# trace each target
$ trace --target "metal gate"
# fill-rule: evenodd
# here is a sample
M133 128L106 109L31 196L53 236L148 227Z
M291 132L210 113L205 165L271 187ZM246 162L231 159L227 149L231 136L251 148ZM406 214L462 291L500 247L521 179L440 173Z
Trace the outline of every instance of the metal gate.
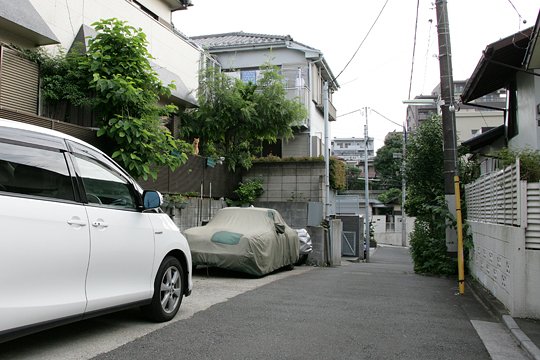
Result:
M342 231L342 255L347 256L357 256L358 252L357 248L358 242L356 239L356 232L348 231Z
M342 235L341 251L343 256L359 257L363 259L363 251L360 251L360 243L363 243L364 238L363 233L363 218L358 215L340 215L335 217L342 221L343 226Z

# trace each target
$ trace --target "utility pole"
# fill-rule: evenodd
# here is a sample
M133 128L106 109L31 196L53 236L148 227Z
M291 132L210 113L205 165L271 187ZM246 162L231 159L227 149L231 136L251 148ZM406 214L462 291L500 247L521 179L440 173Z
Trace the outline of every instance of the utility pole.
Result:
M457 149L454 98L454 89L452 69L449 23L448 21L447 0L436 0L436 11L438 22L437 26L438 30L439 55L440 75L441 99L440 105L442 116L443 140L444 162L444 186L446 203L452 215L456 218L456 211L454 181L454 176L457 175ZM448 252L457 252L457 237L456 232L452 227L447 227L446 234L446 243Z
M365 191L365 232L366 250L365 261L369 263L370 253L370 235L369 212L369 179L368 156L368 146L369 142L368 133L368 107L365 107L365 113L366 121L364 129L364 133L365 147L364 152L365 158L364 169Z
M402 186L402 196L401 213L402 225L401 223L402 229L402 246L405 247L407 246L407 235L405 207L406 197L406 178L405 173L406 169L405 165L406 157L406 140L407 138L406 127L404 124L403 128L402 147L402 160L401 164Z
M324 150L325 168L325 185L324 198L323 213L323 217L326 221L329 217L330 213L329 209L330 203L330 193L329 170L329 156L330 158L329 149L329 128L328 124L329 120L329 93L329 86L326 80L323 85L323 106L324 128L324 145L323 152Z

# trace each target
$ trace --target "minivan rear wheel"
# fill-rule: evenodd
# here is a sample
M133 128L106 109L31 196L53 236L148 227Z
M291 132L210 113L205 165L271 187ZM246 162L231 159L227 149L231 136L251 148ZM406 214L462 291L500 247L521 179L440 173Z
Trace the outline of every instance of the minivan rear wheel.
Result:
M142 312L151 320L158 322L163 322L171 320L175 316L179 309L183 298L184 290L183 284L184 278L184 271L179 261L175 257L169 256L163 260L157 273L154 284L154 293L151 304L141 307Z

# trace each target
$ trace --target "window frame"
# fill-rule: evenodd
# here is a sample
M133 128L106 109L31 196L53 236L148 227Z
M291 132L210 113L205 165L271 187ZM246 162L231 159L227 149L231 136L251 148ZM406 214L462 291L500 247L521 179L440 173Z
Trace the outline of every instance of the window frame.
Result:
M111 159L107 156L97 151L82 144L67 140L67 143L70 150L70 156L74 169L80 191L82 201L85 205L103 207L110 209L125 211L135 211L139 212L143 210L142 189L138 185L129 175L126 171L119 166ZM90 203L86 195L86 190L81 172L77 164L77 156L87 158L99 164L125 181L132 196L135 202L135 208L123 208L119 206L113 206L105 204Z
M49 201L67 203L80 203L81 201L79 190L75 178L75 173L69 158L66 145L63 139L56 138L48 135L19 129L1 127L0 143L44 151L49 151L61 154L64 160L64 164L68 174L73 194L73 199L67 199L56 197L39 195L35 195L8 191L1 191L2 195L32 199L44 201Z

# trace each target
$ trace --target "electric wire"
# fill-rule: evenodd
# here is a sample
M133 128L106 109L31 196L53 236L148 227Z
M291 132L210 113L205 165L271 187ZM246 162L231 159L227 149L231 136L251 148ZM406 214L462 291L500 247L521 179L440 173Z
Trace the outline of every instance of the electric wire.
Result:
M337 76L334 77L333 81L336 81L339 76L343 73L350 64L355 57L358 52L376 24L377 23L389 0L386 0L384 4L376 18L372 25L352 56L341 71L339 72Z
M376 110L372 108L371 107L371 111L375 112L377 114L386 120L398 126L403 127L403 124L400 124L390 119Z
M520 20L523 18L519 12L516 7L511 0L508 0L508 1L513 8L517 14Z
M340 117L352 114L363 110L363 108L359 108L361 109L357 109L344 114L338 115L335 117Z
M417 0L416 12L415 27L414 33L413 48L411 64L410 79L409 84L408 99L412 98L411 97L412 85L414 69L415 57L417 38L418 25L419 9L420 0Z
M432 28L433 22L431 18L429 21L430 24L428 34L427 48L426 48L424 68L424 76L422 85L422 89L421 93L424 93L424 91L427 79L428 67L429 58L429 54L431 47L431 35L433 27Z

